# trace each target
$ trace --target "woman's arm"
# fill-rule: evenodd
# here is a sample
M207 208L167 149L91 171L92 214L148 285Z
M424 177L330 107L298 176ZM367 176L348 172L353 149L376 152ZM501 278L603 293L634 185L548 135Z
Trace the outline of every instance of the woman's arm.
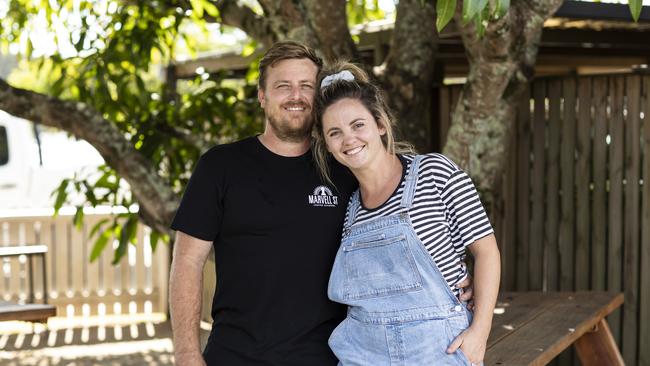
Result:
M474 364L480 364L483 360L485 354L487 339L489 335L500 282L500 255L494 234L492 234L478 240L469 246L470 251L475 258L474 267L474 316L469 328L463 332L452 342L447 351L449 353L453 353L460 347L470 361Z

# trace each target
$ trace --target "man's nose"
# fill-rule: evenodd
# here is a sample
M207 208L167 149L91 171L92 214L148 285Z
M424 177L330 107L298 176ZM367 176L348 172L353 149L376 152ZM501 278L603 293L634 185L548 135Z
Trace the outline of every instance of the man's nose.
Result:
M302 91L300 87L299 86L295 86L291 88L289 97L293 100L296 100L301 99L302 95Z

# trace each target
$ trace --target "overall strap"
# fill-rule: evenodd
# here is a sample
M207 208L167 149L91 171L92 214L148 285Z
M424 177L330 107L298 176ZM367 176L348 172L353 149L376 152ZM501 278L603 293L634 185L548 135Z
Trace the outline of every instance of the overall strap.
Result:
M416 155L412 161L410 165L409 169L405 178L405 183L401 202L400 207L408 210L412 205L413 197L414 199L415 190L418 178L417 174L420 161L424 157L421 155Z

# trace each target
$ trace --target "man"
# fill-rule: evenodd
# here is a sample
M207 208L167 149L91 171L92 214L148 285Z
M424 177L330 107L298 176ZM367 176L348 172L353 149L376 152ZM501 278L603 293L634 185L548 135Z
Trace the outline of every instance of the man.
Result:
M213 148L202 156L195 169L172 225L177 232L170 278L170 301L176 363L182 365L335 365L337 361L327 345L328 336L345 316L345 308L328 300L326 293L330 270L339 244L341 227L349 195L356 185L350 173L337 164L332 165L331 172L335 187L322 183L309 151L316 78L323 62L310 48L295 42L278 42L268 50L259 65L258 97L265 114L265 129L261 135ZM213 327L203 355L199 347L199 325L202 284L202 268L214 244L217 287L212 306Z

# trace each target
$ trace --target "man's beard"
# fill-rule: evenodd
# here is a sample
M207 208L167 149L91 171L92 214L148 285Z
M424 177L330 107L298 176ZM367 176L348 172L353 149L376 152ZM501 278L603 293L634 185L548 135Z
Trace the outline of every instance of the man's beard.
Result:
M291 122L286 120L276 120L273 116L267 115L267 122L269 127L273 129L274 133L280 140L290 142L302 142L310 137L313 122L311 116L305 116L303 122L298 126L293 126Z

